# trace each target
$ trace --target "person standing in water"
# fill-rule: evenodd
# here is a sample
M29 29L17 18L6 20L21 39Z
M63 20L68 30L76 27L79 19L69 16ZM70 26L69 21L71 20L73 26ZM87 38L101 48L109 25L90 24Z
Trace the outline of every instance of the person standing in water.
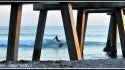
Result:
M63 46L63 44L61 40L59 40L57 35L56 35L53 40L55 39L59 44L59 48Z

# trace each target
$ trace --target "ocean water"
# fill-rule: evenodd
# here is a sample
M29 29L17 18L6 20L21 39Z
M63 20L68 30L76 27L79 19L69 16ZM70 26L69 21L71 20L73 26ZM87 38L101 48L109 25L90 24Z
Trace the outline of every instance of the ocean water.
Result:
M45 29L43 44L43 46L41 52L41 56L40 60L69 60L69 56L68 51L66 40L63 26L46 26ZM106 45L107 38L108 32L108 25L88 25L87 28L85 41L84 52L84 58L85 60L90 59L107 59L109 58L103 50L103 49ZM18 60L32 60L33 51L35 38L36 32L36 26L21 26L20 37L19 45ZM8 27L6 26L0 26L0 61L5 60L6 58L7 45L8 35ZM64 45L60 48L59 47L58 42L52 39L56 36L54 35L58 35L59 39L63 42ZM120 44L119 39L118 41L118 50L117 55L118 53L118 58L123 58L120 56L122 56Z

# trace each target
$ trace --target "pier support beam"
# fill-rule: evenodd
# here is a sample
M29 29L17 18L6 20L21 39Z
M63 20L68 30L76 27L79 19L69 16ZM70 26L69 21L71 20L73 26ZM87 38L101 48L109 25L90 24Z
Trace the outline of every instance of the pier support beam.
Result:
M118 27L120 39L122 51L123 58L125 58L125 23L124 19L125 21L124 16L123 9L116 9L115 14L116 12L116 18L118 23Z
M9 61L17 61L18 59L18 49L19 41L20 29L21 19L22 9L22 5L17 3L15 3L11 5L10 21L9 28L8 40L7 51L7 55L6 60Z
M117 58L117 39L118 35L117 24L116 17L114 13L111 15L113 17L111 19L113 23L112 25L111 32L111 53L108 55L112 58Z
M116 17L114 13L112 13L111 16L111 50L109 54L107 55L112 58L117 58L117 24Z
M81 57L83 57L83 52L85 39L86 29L88 16L88 13L85 12L85 10L81 9L78 10L77 19L77 26L76 30L77 28L77 33L79 42L79 46L81 50Z
M73 15L72 6L70 3L60 3L61 5L61 11L63 22L65 32L67 44L69 53L70 60L81 60L82 59L81 56L81 50L80 50L78 38L75 24Z
M116 17L114 13L112 13L111 16L109 28L107 41L106 46L103 51L107 52L107 55L112 58L117 58L117 24Z
M111 15L110 20L108 33L107 41L106 46L103 50L103 51L107 52L111 52L111 41L112 43L111 36L112 38L111 34L112 36L112 30L113 20L113 16L110 14Z
M34 47L33 56L32 60L35 61L39 61L40 60L41 50L42 46L43 38L45 27L46 20L47 14L47 10L44 10L40 11L39 19L37 29L36 37Z

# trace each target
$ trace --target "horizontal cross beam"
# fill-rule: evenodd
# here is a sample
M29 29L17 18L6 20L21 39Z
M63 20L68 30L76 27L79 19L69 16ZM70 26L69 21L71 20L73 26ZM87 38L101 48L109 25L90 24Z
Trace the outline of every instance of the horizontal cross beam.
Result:
M72 2L72 5L73 9L108 9L121 8L125 8L125 2ZM61 9L61 5L57 2L53 2L55 3L52 2L50 3L36 3L33 5L33 9L36 10L60 10Z
M0 2L0 5L10 5L15 3L16 4L29 4L40 3L38 2Z

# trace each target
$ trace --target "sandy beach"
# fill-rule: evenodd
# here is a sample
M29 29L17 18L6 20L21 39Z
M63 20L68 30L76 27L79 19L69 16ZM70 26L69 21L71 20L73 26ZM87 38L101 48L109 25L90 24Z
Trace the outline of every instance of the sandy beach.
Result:
M105 59L93 60L89 60L75 61L23 61L23 60L16 62L10 62L12 61L6 62L7 61L0 62L0 68L125 68L125 59L121 58L123 59Z

